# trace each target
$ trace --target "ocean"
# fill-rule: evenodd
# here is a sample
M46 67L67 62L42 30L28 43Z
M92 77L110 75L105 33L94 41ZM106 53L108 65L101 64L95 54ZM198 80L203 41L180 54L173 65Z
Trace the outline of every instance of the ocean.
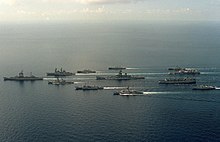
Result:
M0 30L0 142L32 142L103 141L127 142L140 141L220 141L220 89L220 44L220 22L162 22L126 23L64 23L18 24L0 23ZM205 91L192 91L193 85L158 85L159 80L172 77L168 74L168 68L176 66L194 68L199 70L201 74L193 77L197 79L197 84L204 84L217 86L217 90ZM55 68L62 68L68 71L75 72L79 70L88 69L97 70L96 74L87 75L77 74L66 79L74 80L75 84L59 86L47 84L51 78L46 77L46 72L53 72ZM107 68L112 66L123 66L128 68L123 72L133 75L145 75L145 80L110 81L106 80L96 80L96 75L115 75L119 71L111 71ZM24 82L4 81L3 76L16 76L22 69L25 75L31 74L44 77L44 81ZM112 93L128 86L137 90L142 90L146 94L137 96L116 96ZM105 86L104 90L92 91L85 91L75 90L75 86L80 86L86 84Z

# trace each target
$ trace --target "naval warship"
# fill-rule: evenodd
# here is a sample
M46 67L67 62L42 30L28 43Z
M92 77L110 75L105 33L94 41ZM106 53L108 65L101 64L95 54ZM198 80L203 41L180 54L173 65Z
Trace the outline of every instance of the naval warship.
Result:
M114 92L113 95L127 96L133 96L143 94L143 92L142 91L132 90L128 87L129 88L116 92Z
M50 81L49 80L48 84L57 85L61 85L74 84L74 82L73 81L69 81L62 79L57 78L56 80Z
M104 89L104 87L98 86L93 85L95 86L88 85L85 85L83 86L78 86L77 85L76 90L84 90L82 91L91 90L100 90Z
M92 70L86 69L85 70L79 71L76 72L79 73L88 74L91 73L95 73L97 72Z
M23 71L21 71L18 76L10 77L4 77L4 81L32 81L43 80L43 78L41 77L37 77L33 75L32 76L32 72L30 76L24 76Z
M192 78L175 78L173 79L169 79L159 80L159 84L196 84L196 79Z
M215 90L217 88L214 86L204 85L201 85L193 87L193 90Z
M200 73L198 70L194 69L183 69L179 70L175 72L171 72L168 74L173 75L199 75Z
M56 67L55 70L55 71L51 73L47 73L47 76L69 76L76 75L74 73L70 72L68 72L62 69L62 68L59 70L58 71Z
M129 75L126 73L123 74L121 69L118 74L114 76L97 76L96 79L99 80L120 80L118 81L123 80L132 80L141 79L145 79L145 77L143 76L135 76Z

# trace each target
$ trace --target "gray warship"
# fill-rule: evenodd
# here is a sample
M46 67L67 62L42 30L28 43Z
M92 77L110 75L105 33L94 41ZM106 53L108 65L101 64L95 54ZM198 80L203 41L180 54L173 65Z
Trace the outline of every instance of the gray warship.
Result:
M52 81L48 81L48 84L57 85L61 85L74 84L74 82L72 81L65 81L67 80L57 78L57 79Z
M120 80L118 81L123 80L134 80L141 79L145 79L145 77L143 76L135 76L129 75L126 73L123 74L121 69L118 74L114 76L97 76L96 79L99 80Z
M56 67L55 70L55 71L51 73L47 73L47 76L69 76L76 75L74 73L70 72L68 72L62 69L62 68L59 70L58 71Z
M97 72L92 70L86 69L85 70L79 71L76 72L79 73L88 74L91 73L95 73Z
M215 90L217 88L214 86L204 85L201 85L193 87L193 90Z
M192 78L172 78L174 79L169 79L159 80L159 84L196 84L196 79Z
M21 71L18 76L10 77L4 77L4 81L32 81L43 80L43 77L37 77L33 75L32 74L31 72L30 76L24 76L23 71Z
M142 91L132 90L128 87L129 88L116 92L114 92L113 95L127 96L134 96L143 94L143 92Z
M173 75L199 75L200 73L198 70L194 69L183 69L179 70L175 72L171 72L168 74Z
M93 85L95 86L88 85L85 85L83 86L78 86L77 85L76 90L84 90L82 91L91 90L100 90L104 89L104 87L98 86Z

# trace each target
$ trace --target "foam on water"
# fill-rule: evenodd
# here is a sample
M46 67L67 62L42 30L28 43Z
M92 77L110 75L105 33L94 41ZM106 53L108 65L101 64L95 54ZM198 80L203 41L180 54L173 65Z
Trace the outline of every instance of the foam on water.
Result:
M220 72L201 72L201 74L208 75L219 75L220 73Z
M122 89L126 89L128 87L104 87L105 90L115 90Z
M143 92L144 95L150 95L163 94L178 94L183 92Z
M73 80L95 80L97 78L92 77L94 78L73 78Z
M84 82L74 82L74 84L82 84L86 82Z
M134 70L143 69L145 68L125 68L128 70Z

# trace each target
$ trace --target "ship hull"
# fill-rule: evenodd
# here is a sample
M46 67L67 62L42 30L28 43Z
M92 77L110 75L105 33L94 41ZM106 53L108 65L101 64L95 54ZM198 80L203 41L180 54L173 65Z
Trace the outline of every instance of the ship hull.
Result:
M125 80L134 80L141 79L145 79L145 77L99 77L99 76L95 78L98 80L120 80L118 81Z
M201 72L191 73L187 73L179 72L175 72L173 73L168 73L171 75L199 75L200 73Z
M90 73L96 73L96 71L77 71L77 73L89 74Z
M32 77L28 78L30 77L24 78L20 78L8 77L4 77L4 81L35 81L42 80L44 79L40 77L34 78L30 78Z
M93 87L76 87L76 90L81 90L85 91L94 90L100 90L105 89L103 87L95 86Z
M215 88L193 88L193 90L215 90Z
M73 73L64 73L66 74L60 73L47 73L47 76L71 76L75 74Z
M192 80L194 81L165 81L161 80L160 82L159 80L159 84L196 84L196 81Z
M217 88L213 86L198 86L196 87L195 87L191 90L215 90Z

